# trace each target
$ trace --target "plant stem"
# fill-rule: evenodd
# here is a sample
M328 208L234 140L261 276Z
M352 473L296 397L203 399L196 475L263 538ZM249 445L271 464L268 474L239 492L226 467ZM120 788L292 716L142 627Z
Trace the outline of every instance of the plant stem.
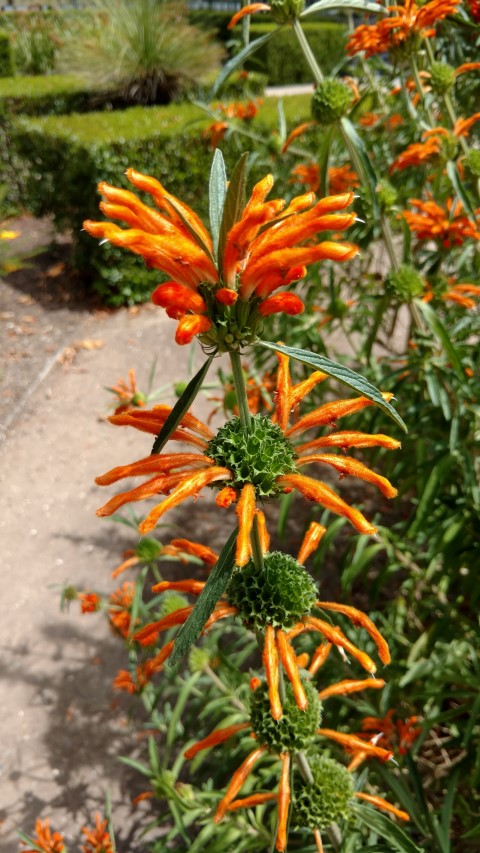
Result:
M323 73L313 53L300 23L298 19L294 19L292 26L296 37L306 60L311 70L316 84L320 85L324 79ZM362 160L358 155L357 151L342 123L341 119L338 124L344 142L349 152L353 164L363 183L368 185L368 182ZM393 237L388 220L383 216L380 222L382 232L389 256L393 270L398 267L393 242Z
M211 668L209 665L205 666L205 671L211 680L218 688L221 692L228 696L232 704L241 711L245 713L246 712L246 708L242 701L234 695L226 686Z

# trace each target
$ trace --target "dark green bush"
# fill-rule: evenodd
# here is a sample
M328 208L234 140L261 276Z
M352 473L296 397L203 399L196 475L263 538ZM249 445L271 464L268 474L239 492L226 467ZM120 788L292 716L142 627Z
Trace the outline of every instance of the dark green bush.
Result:
M8 32L0 29L0 78L11 77L14 72L13 55L10 36Z
M277 85L293 83L307 83L312 81L312 74L305 60L292 30L288 28L282 28L244 63L247 69L266 73L270 85ZM347 32L346 27L337 23L320 22L308 24L302 24L302 28L323 71L327 74L345 57L345 40ZM275 24L256 24L251 25L251 41L270 32L275 28Z
M154 176L203 216L207 216L207 189L212 153L209 143L201 137L207 122L203 111L193 105L172 105L167 107L135 108L124 111L17 120L11 136L22 166L21 199L26 208L36 216L53 215L58 230L72 230L75 243L75 263L91 280L94 287L106 302L113 305L145 300L159 281L159 276L146 270L140 258L106 244L101 245L80 230L85 218L99 219L97 184L101 179L115 185L129 186L123 174L129 165ZM291 128L308 117L310 98L284 99L287 122ZM267 99L256 120L258 128L274 128L277 121L277 99ZM237 143L233 140L223 147L229 169L240 155ZM259 176L264 174L266 167L260 166Z
M34 116L57 115L90 110L94 105L98 94L89 90L77 78L62 75L40 76L24 76L0 78L0 172L6 191L1 200L0 215L6 216L16 212L19 202L18 185L22 180L22 166L17 157L10 138L11 125L16 116Z

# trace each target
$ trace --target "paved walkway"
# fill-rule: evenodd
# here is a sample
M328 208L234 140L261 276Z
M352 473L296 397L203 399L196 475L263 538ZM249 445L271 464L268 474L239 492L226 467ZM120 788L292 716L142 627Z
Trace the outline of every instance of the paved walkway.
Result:
M96 474L144 454L146 448L137 432L116 429L105 421L111 396L104 389L136 366L140 382L144 384L154 357L158 357L157 384L166 384L186 378L188 349L177 348L173 340L175 324L151 305L134 313L124 310L99 315L77 314L68 329L70 341L96 339L104 344L99 349L78 349L73 360L63 365L49 356L17 407L0 448L0 479L3 504L0 520L0 545L3 558L2 618L0 624L0 744L0 853L13 853L17 849L16 828L31 832L36 818L49 816L77 850L80 827L91 820L95 810L102 810L106 793L110 791L119 828L119 853L132 853L136 848L122 836L121 822L132 825L129 803L134 782L116 760L118 754L132 753L132 740L122 706L113 711L112 677L125 663L118 640L111 635L104 619L97 616L81 616L75 603L67 614L59 611L60 590L67 581L82 587L113 590L110 572L119 562L124 549L135 544L126 527L96 518L94 509L105 499L93 482ZM188 518L182 521L182 533L188 525Z

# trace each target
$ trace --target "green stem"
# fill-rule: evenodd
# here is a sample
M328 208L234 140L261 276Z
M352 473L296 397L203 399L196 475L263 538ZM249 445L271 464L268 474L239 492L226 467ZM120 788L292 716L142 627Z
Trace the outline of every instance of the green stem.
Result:
M300 23L298 19L294 19L292 26L300 47L311 70L316 84L320 85L324 79L323 73L313 53ZM368 182L363 163L341 121L338 124L345 144L349 152L352 163L361 179L364 184L368 185ZM388 220L382 216L381 223L382 232L393 269L396 269L398 265L396 259L393 243L393 238Z
M246 429L250 429L251 425L251 416L249 408L244 375L239 352L235 351L229 351L233 377L236 394L240 420L242 424Z
M415 55L410 56L410 63L413 77L418 93L426 111L431 128L434 128L435 122L430 107L426 105L426 100L424 91Z
M229 697L232 704L239 710L245 713L247 709L243 702L234 695L232 691L227 688L226 686L211 668L209 665L206 665L204 670L211 680L218 688L222 693Z

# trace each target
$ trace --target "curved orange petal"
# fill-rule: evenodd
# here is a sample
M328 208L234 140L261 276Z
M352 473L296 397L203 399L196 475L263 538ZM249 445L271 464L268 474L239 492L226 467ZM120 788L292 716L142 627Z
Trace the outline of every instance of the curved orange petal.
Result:
M214 822L218 823L222 820L230 803L235 799L237 794L257 761L266 751L266 747L258 747L249 755L235 772L232 777L230 784L225 795L220 802L214 817Z
M354 735L342 733L335 730L321 728L317 730L317 734L324 736L335 741L349 750L366 752L372 757L376 757L383 761L390 760L393 756L393 752L374 745L367 741L364 741Z
M258 307L259 313L265 317L277 313L285 313L291 316L297 315L303 312L305 308L303 301L295 294L288 292L283 292L269 297L262 301Z
M356 431L337 431L321 437L304 444L296 446L296 452L301 453L311 449L323 447L332 447L347 448L354 447L363 448L379 446L388 449L397 449L401 447L401 442L382 434L367 434Z
M300 458L297 461L297 467L314 463L326 464L331 466L337 470L342 476L353 476L377 486L385 497L392 498L396 496L398 492L387 479L371 470L366 465L351 457L343 456L339 456L332 454L311 454Z
M250 536L252 528L255 511L255 490L253 485L249 483L243 487L237 504L236 511L239 522L239 529L237 538L235 562L237 566L241 566L245 565L250 557L251 551Z
M330 643L339 647L350 653L360 664L363 668L371 674L376 673L376 666L372 659L364 652L356 647L343 633L341 629L315 617L307 616L304 621L304 630L315 630L320 632ZM293 636L297 629L294 627L291 631L287 632L287 636Z
M256 3L248 4L236 12L231 19L228 25L228 29L233 29L238 22L244 17L248 15L252 14L258 11L270 11L270 7L267 3L258 2Z
M219 555L214 551L208 547L199 543L191 542L190 540L182 538L177 538L172 540L170 544L175 547L186 553L197 557L201 560L209 565L214 565L217 561Z
M315 551L324 535L327 529L317 522L312 522L306 532L297 557L297 561L301 564L304 565L309 556Z
M202 591L205 585L205 582L190 579L179 581L162 581L152 586L151 591L157 593L166 592L164 591L171 590L181 592L185 592L194 595L199 595Z
M332 643L326 642L317 647L317 648L312 656L308 670L313 676L318 671L325 662L332 648Z
M190 314L181 318L177 327L175 338L176 343L180 345L190 344L194 337L198 335L206 332L211 328L212 324L211 320L206 316L202 314Z
M398 809L389 803L384 799L380 797L359 792L355 792L354 796L376 806L380 809L388 812L400 819L404 821L410 821L410 816L405 811Z
M359 532L366 534L372 534L376 532L377 528L370 524L360 511L352 507L345 502L329 487L325 484L299 474L289 474L281 477L277 478L276 482L280 487L297 489L307 498L320 504L331 511L348 519Z
M280 698L279 689L279 668L278 651L276 643L275 630L272 625L268 625L265 632L264 646L262 656L262 660L265 672L268 688L271 712L274 719L279 720L283 715L283 710Z
M184 757L187 759L193 759L199 752L221 743L222 743L237 733L250 727L250 723L242 723L240 724L236 724L220 729L216 730L187 749L184 753Z
M282 629L276 629L276 639L279 656L287 675L291 683L296 703L300 710L304 711L308 706L308 700L299 674L297 660L293 649L289 642L287 637Z
M138 527L140 533L143 535L151 531L156 525L159 519L168 511L184 501L188 497L196 495L207 485L220 479L227 479L232 475L228 469L215 466L206 470L201 470L190 475L181 483L172 492L162 503L157 505L148 515L144 521Z
M123 466L118 466L95 479L96 484L102 486L110 485L117 482L122 479L155 473L159 474L169 473L183 467L195 465L201 463L203 468L209 464L213 464L213 460L211 460L203 454L194 453L190 454L152 454L137 461Z
M291 795L290 786L290 768L291 758L289 752L281 754L282 767L279 781L278 802L278 826L276 840L276 850L282 853L286 850L287 842L288 818Z
M372 638L377 646L380 659L386 665L390 663L391 659L388 644L371 619L366 614L354 607L333 602L325 602L317 601L316 606L323 609L341 613L347 617L355 626L364 628Z
M332 696L341 695L345 695L365 689L369 688L380 689L385 686L385 680L371 678L370 679L354 680L344 680L328 687L319 692L318 698L322 700Z

